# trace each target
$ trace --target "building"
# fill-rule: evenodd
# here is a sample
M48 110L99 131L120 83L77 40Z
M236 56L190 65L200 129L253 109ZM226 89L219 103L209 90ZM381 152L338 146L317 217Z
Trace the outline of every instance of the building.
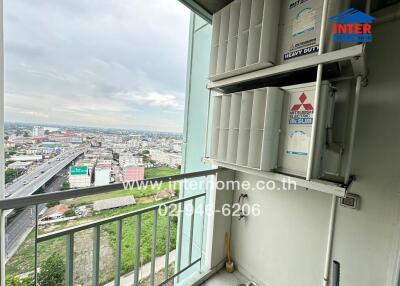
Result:
M16 137L12 139L9 140L13 143L18 144L34 144L35 142L36 141L32 138L28 137Z
M48 148L55 148L60 146L61 144L61 142L47 141L43 141L45 142L41 142L41 146Z
M82 188L91 186L92 168L90 168L86 165L83 165L81 161L80 165L72 166L69 169L69 179L70 187L73 188Z
M48 141L48 137L46 136L41 136L39 137L34 137L33 139L36 144L42 143L43 142Z
M33 161L17 161L12 163L7 166L7 169L14 169L27 170L33 163Z
M79 144L83 143L83 138L73 133L55 133L48 136L49 141L51 141L65 143Z
M127 151L128 147L126 144L122 143L112 143L111 146L113 152L116 153L120 154Z
M48 220L52 220L56 219L63 218L65 214L69 209L70 208L66 205L64 204L60 204L46 210L46 211L42 217L41 216L41 220L45 221Z
M119 207L123 207L131 205L135 205L136 203L134 196L125 196L123 197L112 198L108 199L95 201L93 204L93 210L95 211L99 211L117 208Z
M30 148L25 151L27 155L31 155L42 154L42 150L39 148Z
M172 146L172 150L175 152L179 152L179 154L182 150L182 144L180 143L174 143Z
M141 137L141 135L133 135L129 136L131 137L129 141L128 139L127 145L131 148L136 148L140 147Z
M176 192L173 190L163 190L159 192L155 195L155 200L157 201L166 199L170 199L176 196Z
M130 165L125 165L122 170L123 172L123 181L126 182L131 182L141 180L145 179L144 178L144 170L145 170L144 166Z
M43 160L43 156L41 155L14 155L10 157L9 160L14 161L39 161Z
M160 164L166 165L175 168L181 165L182 160L182 156L179 154L174 153L170 153L157 149L151 149L150 151L150 155L153 160Z
M143 163L143 157L139 156L134 156L133 154L129 153L121 153L119 156L119 163L121 167L123 167L127 165L142 165Z
M32 130L32 137L39 137L44 136L45 132L44 128L40 126L34 126Z
M94 186L108 185L110 183L111 177L111 164L104 164L106 163L100 164L98 162L95 168L94 179Z

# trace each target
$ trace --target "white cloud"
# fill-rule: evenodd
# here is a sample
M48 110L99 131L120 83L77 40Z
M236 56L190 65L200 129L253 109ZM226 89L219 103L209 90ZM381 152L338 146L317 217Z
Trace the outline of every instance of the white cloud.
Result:
M31 0L13 0L4 2L5 26L5 61L6 121L41 121L51 123L133 128L172 131L181 131L183 127L183 115L189 21L189 10L176 0L156 0L152 1L134 0L95 0L42 1L41 5L34 4Z
M115 97L131 101L133 103L141 105L146 105L146 106L163 108L171 110L181 111L184 109L183 94L177 95L165 93L160 93L156 91L147 91L139 92L135 91L133 92L118 93Z

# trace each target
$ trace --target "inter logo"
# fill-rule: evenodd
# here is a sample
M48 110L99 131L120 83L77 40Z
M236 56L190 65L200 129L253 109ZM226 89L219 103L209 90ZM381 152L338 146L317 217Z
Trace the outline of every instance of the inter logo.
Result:
M334 42L359 42L363 43L372 41L372 27L371 23L375 20L375 18L367 14L353 8L350 9L329 18L331 21L335 22L333 27L334 37Z

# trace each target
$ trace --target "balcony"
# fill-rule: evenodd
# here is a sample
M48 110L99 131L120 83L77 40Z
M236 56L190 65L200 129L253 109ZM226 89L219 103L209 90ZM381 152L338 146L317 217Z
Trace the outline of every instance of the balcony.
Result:
M142 208L134 208L124 213L110 212L93 220L83 220L72 226L62 222L56 227L47 227L42 223L41 206L53 202L83 199L95 195L108 195L125 187L120 184L0 200L0 218L13 209L24 208L33 215L34 231L23 258L13 263L15 268L29 263L32 270L17 278L17 286L19 280L29 278L28 285L45 285L40 282L48 267L45 263L52 254L57 257L62 283L51 282L46 285L203 285L210 286L239 285L254 281L261 285L282 286L339 285L339 275L343 285L384 286L400 286L400 206L398 166L398 136L391 127L396 125L400 103L397 91L400 87L397 69L400 57L393 56L394 48L400 46L398 14L400 5L388 7L374 27L374 41L366 49L360 45L281 65L211 82L207 81L207 66L211 34L210 27L194 16L191 22L191 50L185 120L184 144L185 174L145 180L135 184L180 182L185 187L180 187L179 198L160 201ZM285 73L289 79L297 80L303 73L313 79L319 67L336 63L352 72L341 77L331 76L320 78L334 80L343 88L358 91L351 101L360 101L359 109L352 111L345 107L344 93L338 93L337 132L333 133L340 143L347 132L339 126L352 126L343 115L356 119L359 111L359 124L350 141L356 142L354 153L342 154L355 163L351 169L339 163L329 154L327 162L333 164L332 170L345 172L347 177L353 180L351 186L336 182L327 183L298 176L290 178L299 188L295 191L282 189L285 173L263 171L207 158L207 150L212 146L208 121L211 93L207 89L230 92L272 84ZM243 213L223 215L224 207L243 202L248 206L261 205L261 214L246 217ZM225 271L226 252L224 238L225 232L230 234L236 271L230 274ZM368 80L363 87L359 76L355 88L343 83L365 69L365 51L368 51ZM250 188L217 188L217 182L235 181ZM183 1L210 21L200 4L208 1ZM225 168L190 173L186 171L208 168L203 162ZM202 180L208 185L189 188L183 183ZM214 12L230 1L209 1L215 4ZM0 274L3 282L8 266L2 261ZM0 220L0 236L4 237L5 221ZM260 183L274 182L271 188L265 190ZM225 153L229 141L225 141L226 146L220 149ZM241 113L232 113L235 120ZM325 69L320 69L325 77Z

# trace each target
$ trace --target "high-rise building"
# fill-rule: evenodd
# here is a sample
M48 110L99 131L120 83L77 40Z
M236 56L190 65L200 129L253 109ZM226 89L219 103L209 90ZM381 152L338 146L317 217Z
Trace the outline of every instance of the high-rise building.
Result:
M39 137L44 135L45 133L44 128L40 126L34 126L32 132L32 136L35 137Z

